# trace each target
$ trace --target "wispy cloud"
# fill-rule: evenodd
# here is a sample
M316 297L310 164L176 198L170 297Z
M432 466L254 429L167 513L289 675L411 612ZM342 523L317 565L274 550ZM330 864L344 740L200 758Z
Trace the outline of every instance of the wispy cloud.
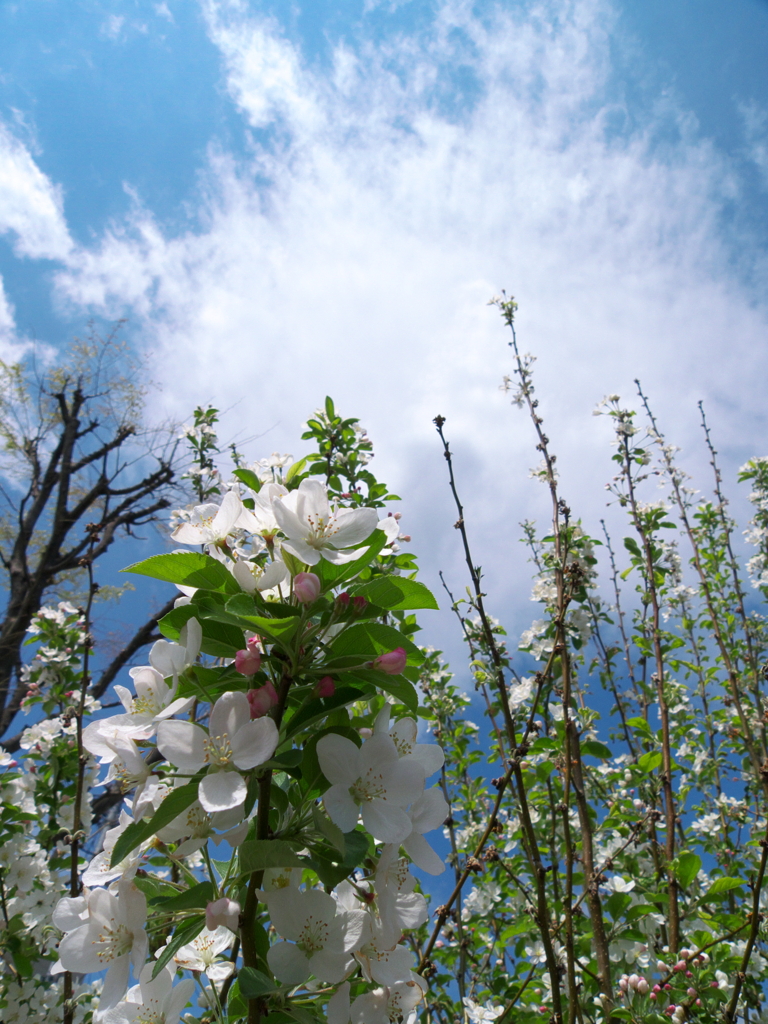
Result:
M10 232L14 235L14 248L17 255L25 257L65 260L73 247L63 212L62 190L39 169L28 148L0 121L0 234Z
M695 430L695 400L709 400L722 441L736 459L752 453L742 431L764 432L766 303L733 271L733 249L720 228L723 205L738 199L740 183L728 159L698 134L693 120L668 97L632 110L611 83L612 7L600 0L491 7L480 17L458 0L438 6L433 23L407 35L367 36L364 30L334 43L329 68L310 58L276 21L256 15L245 3L205 1L203 8L211 40L220 51L227 92L253 132L248 158L211 144L197 202L202 228L174 235L139 202L92 247L70 252L57 281L61 300L110 315L130 313L154 358L167 405L183 416L190 404L210 399L231 411L227 428L245 435L269 430L266 447L285 447L296 434L297 420L330 392L346 412L361 415L379 444L382 475L407 492L424 531L435 513L452 523L431 435L431 416L444 413L467 465L471 512L489 540L499 542L506 558L516 549L517 521L537 509L538 495L519 492L525 467L535 462L529 440L496 387L509 366L501 325L484 302L503 285L521 300L520 329L524 346L539 353L539 394L560 459L566 493L577 513L599 514L601 483L610 474L604 426L588 414L605 391L633 391L633 378L641 375L671 433L687 445Z
M768 187L768 111L762 110L757 103L753 102L748 104L743 104L740 109L744 124L747 157L757 166L762 175L765 186Z

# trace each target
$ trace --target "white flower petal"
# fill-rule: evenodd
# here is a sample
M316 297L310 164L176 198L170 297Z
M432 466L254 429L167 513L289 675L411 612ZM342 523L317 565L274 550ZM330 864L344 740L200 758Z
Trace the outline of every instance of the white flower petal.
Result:
M442 793L437 787L433 787L416 800L411 808L410 813L414 830L419 833L424 833L440 827L448 816L449 812L449 806Z
M353 831L358 822L359 808L350 795L348 786L340 785L334 785L322 796L325 809L332 822L338 826L343 833Z
M335 733L330 733L320 738L316 746L317 754L320 767L324 775L332 785L351 785L361 773L359 762L359 749L353 741L348 738Z
M340 982L349 974L355 960L346 954L335 952L327 947L315 953L310 959L309 964L312 974L320 980L333 984Z
M247 723L240 728L231 740L233 761L240 769L249 770L263 763L271 758L279 741L279 732L272 718L266 717L251 721L249 716ZM247 705L247 699L242 693Z
M402 808L382 799L373 799L363 803L361 808L363 823L366 829L374 838L386 843L401 843L411 831L411 822L409 816Z
M435 875L442 873L445 868L444 862L432 848L422 835L417 832L413 832L401 842L403 846L415 864L420 868L430 874Z
M275 976L283 983L292 986L302 984L312 975L308 958L295 944L287 942L278 942L270 947L267 954L267 961Z
M328 1024L349 1024L350 1018L350 986L349 982L344 982L329 1000L326 1011Z
M200 783L199 790L199 801L203 808L210 813L227 810L242 805L245 801L247 793L247 786L243 778L238 773L225 771L208 774Z
M179 720L160 721L157 733L157 748L170 763L183 770L194 772L200 769L206 762L205 744L206 734L202 728L193 723Z
M229 692L223 694L216 702L211 711L209 721L209 733L211 737L229 736L230 740L240 728L250 721L250 709L247 697L244 692Z

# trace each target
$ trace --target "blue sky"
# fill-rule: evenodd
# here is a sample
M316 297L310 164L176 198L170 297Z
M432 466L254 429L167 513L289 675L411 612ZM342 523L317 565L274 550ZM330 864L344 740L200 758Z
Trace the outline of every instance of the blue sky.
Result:
M186 417L192 405L211 401L226 411L225 434L263 437L251 455L296 450L301 421L330 392L345 413L362 417L376 444L378 472L404 497L405 524L432 584L443 567L460 590L464 581L431 417L442 412L459 458L469 516L497 605L523 629L532 613L517 523L545 512L543 497L526 475L536 459L527 425L497 388L509 365L502 326L486 300L503 287L518 297L521 345L537 354L538 388L569 502L594 531L603 512L610 451L607 425L589 414L605 392L633 393L633 378L641 376L669 436L681 444L691 469L707 470L698 435L696 400L705 399L730 481L741 461L765 451L768 185L768 4L763 0L464 2L334 2L21 0L0 6L0 356L11 359L33 341L61 347L93 317L102 324L126 315L131 339L148 357L161 390L147 414Z

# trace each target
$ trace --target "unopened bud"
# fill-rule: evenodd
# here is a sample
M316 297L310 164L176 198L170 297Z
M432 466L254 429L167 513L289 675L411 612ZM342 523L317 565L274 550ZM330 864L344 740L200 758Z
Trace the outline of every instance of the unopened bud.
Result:
M636 988L636 991L641 995L646 995L649 990L649 986L648 982L645 978L641 977L638 981Z
M221 926L225 927L234 932L238 931L241 908L238 902L223 897L218 900L207 904L206 909L206 924L208 929L212 931Z
M331 676L325 676L319 680L315 687L315 695L322 698L329 697L333 695L335 691L335 682Z
M319 578L316 574L309 572L301 572L294 577L293 584L293 589L294 595L299 602L303 604L311 604L319 597L321 590L321 583Z
M277 705L279 701L278 695L272 683L269 681L262 686L249 690L246 695L249 703L251 719L256 719L264 716L269 710Z
M252 638L247 641L247 649L236 652L235 659L235 665L236 671L243 675L250 676L254 675L259 671L261 662L261 653L258 647L258 639Z
M406 667L407 657L405 649L400 646L391 651L380 655L373 661L371 667L390 675L400 675Z

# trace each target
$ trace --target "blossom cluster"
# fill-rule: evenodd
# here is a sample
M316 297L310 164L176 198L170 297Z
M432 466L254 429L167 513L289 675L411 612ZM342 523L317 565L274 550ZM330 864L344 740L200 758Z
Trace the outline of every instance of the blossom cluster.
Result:
M331 502L324 484L307 476L288 485L270 480L258 489L232 485L220 499L175 512L172 540L199 550L160 555L132 569L176 583L181 593L144 665L129 669L130 685L115 685L121 713L92 717L82 730L83 757L90 758L89 779L125 795L118 819L104 834L101 850L78 864L80 892L60 897L50 915L58 938L52 977L104 974L95 1019L112 1024L148 1018L177 1024L200 980L202 1002L217 1019L227 1011L230 1022L250 999L277 994L283 1002L320 984L336 986L327 1008L331 1023L412 1018L427 989L404 933L425 924L429 912L408 864L437 875L445 865L425 838L449 813L442 791L426 784L444 762L439 746L419 742L416 719L402 712L416 707L416 693L408 676L421 655L403 633L377 621L407 593L409 607L434 607L434 600L422 585L395 577L391 595L371 570L387 557L398 531L395 517L379 518L374 507L343 508ZM254 956L251 936L268 923L273 939ZM201 653L215 655L216 663L201 663Z

